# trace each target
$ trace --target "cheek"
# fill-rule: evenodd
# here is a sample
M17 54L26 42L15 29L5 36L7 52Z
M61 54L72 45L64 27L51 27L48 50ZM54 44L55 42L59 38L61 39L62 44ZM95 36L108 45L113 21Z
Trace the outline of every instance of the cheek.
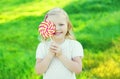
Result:
M63 29L66 34L67 32L67 28L68 30L67 26L63 26L65 27Z

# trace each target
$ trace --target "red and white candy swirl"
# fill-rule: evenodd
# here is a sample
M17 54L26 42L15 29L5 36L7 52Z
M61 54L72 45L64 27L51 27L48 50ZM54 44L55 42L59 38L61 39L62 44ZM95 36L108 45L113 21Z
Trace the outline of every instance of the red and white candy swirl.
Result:
M55 31L55 26L53 22L47 20L40 23L42 24L39 25L39 29L38 29L40 34L41 34L43 38L53 37L52 36L54 35Z

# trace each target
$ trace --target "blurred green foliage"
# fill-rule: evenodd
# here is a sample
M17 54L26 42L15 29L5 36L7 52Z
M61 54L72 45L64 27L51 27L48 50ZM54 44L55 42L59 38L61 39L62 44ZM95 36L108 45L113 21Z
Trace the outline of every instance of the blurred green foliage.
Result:
M120 2L119 0L68 0L64 1L60 0L53 1L53 0L4 0L0 0L0 8L1 6L0 13L0 79L42 79L42 76L37 76L34 70L35 60L35 56L36 48L39 42L38 39L38 26L41 21L42 21L45 14L49 9L56 7L60 7L66 10L70 17L72 23L74 27L74 33L76 37L77 40L80 41L84 48L83 68L83 71L79 74L77 75L77 79L120 79L120 4L119 6Z

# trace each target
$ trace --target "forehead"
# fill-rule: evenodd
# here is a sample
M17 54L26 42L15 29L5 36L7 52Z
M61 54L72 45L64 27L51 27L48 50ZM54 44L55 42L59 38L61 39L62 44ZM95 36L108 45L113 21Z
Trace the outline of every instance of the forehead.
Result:
M66 17L64 16L66 15L48 15L48 18L45 20L53 21L51 22L58 23L66 23L67 21Z

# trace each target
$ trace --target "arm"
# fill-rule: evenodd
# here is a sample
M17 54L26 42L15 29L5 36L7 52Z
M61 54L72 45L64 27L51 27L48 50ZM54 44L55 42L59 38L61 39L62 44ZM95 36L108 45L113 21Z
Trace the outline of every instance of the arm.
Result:
M49 65L52 60L52 59L54 56L54 54L52 53L48 53L44 59L42 59L38 58L36 61L35 69L37 74L41 74L45 72L47 71L45 70L47 70Z
M81 57L77 56L79 57L75 57L71 60L66 57L65 56L61 54L62 55L58 56L58 59L70 70L78 74L82 71L82 64Z

